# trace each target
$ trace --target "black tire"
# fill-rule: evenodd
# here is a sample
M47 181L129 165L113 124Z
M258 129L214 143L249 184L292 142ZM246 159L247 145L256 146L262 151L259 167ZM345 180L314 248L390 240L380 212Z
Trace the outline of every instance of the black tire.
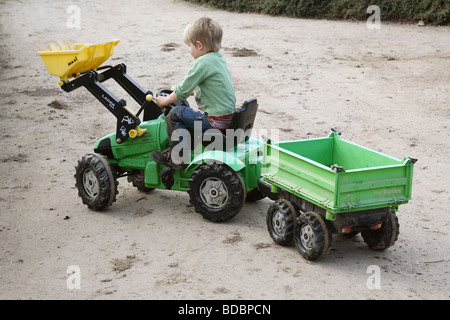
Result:
M294 237L294 229L295 221L298 215L296 210L293 204L289 200L281 199L271 204L267 212L266 219L267 227L270 235L273 240L278 244L283 246L292 245Z
M80 160L75 168L76 172L74 176L76 180L76 184L75 185L78 190L78 194L81 198L83 203L85 204L91 209L99 211L103 210L111 206L116 199L118 183L115 173L106 157L98 154L87 154Z
M315 261L320 259L326 255L331 247L332 235L323 218L317 212L306 212L305 214L301 214L296 223L294 229L294 241L297 248L301 255L306 259L311 261Z
M380 251L384 250L388 248L394 244L398 238L399 232L399 225L398 218L395 213L389 210L386 219L382 224L381 228L377 230L365 230L361 232L362 237L365 242L371 249Z
M140 191L147 193L148 193L154 190L154 188L149 188L145 186L145 175L144 170L136 170L131 174L127 176L127 180L135 187Z
M189 181L189 186L188 193L190 197L190 202L194 207L196 212L200 213L204 218L214 222L223 222L231 219L239 213L245 201L246 196L244 183L241 177L226 165L220 164L204 164L197 168L193 173Z
M266 196L262 193L256 188L255 188L247 194L246 201L249 202L255 202L264 199Z

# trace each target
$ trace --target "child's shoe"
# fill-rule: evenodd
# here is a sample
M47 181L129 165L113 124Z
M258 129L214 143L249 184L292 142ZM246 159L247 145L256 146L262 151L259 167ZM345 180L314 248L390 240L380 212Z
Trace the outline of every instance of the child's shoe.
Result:
M185 170L187 166L184 163L176 164L172 161L171 156L172 149L168 148L161 152L157 151L154 151L150 153L150 157L157 163L163 165L168 166L175 170L180 171L181 171Z
M157 151L154 151L150 153L150 156L156 163L167 166L169 163L171 159L171 148L168 148L161 152Z

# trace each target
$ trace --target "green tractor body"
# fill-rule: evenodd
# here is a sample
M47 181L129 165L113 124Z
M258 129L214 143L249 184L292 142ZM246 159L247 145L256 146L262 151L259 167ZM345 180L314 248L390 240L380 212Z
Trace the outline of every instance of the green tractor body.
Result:
M160 174L164 167L151 159L149 154L153 151L161 151L167 148L169 144L166 128L165 116L161 115L158 119L142 122L139 128L148 130L139 138L129 138L119 145L116 141L116 133L112 133L98 140L93 151L97 153L106 156L111 164L120 172L132 173L143 170L145 179L145 187L156 189L169 189ZM174 184L169 188L172 190L185 191L189 190L189 179L194 171L203 164L223 164L240 174L245 186L246 194L257 188L257 182L260 177L263 144L260 140L250 136L246 141L229 150L211 150L199 143L191 152L191 162L184 171L175 171L173 176Z

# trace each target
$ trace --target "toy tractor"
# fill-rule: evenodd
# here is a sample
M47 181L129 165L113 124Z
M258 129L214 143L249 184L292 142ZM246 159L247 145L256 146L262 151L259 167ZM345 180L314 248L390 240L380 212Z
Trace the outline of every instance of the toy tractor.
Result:
M250 136L258 106L256 99L249 99L234 112L230 125L226 131L205 135L201 132L191 132L191 161L183 171L177 171L154 162L149 156L153 150L162 151L169 146L165 119L171 107L179 105L188 105L187 101L178 102L162 111L153 100L153 92L142 89L126 72L126 67L123 63L115 66L99 66L112 55L117 40L99 44L76 44L60 42L41 47L39 52L50 74L60 77L60 86L65 92L70 92L80 87L84 87L98 99L117 119L116 132L99 139L94 148L94 153L87 154L78 161L75 174L76 186L83 203L93 210L104 210L112 205L118 193L118 178L125 177L139 190L148 193L155 189L168 189L188 192L191 204L204 218L214 222L221 222L233 218L241 209L245 201L254 201L264 198L257 188L257 182L260 176L262 153L262 142ZM141 106L136 115L126 108L126 101L115 97L102 83L109 79L113 79ZM164 89L156 92L163 95L170 94L170 90ZM138 119L143 111L143 120ZM222 150L218 145L225 146Z

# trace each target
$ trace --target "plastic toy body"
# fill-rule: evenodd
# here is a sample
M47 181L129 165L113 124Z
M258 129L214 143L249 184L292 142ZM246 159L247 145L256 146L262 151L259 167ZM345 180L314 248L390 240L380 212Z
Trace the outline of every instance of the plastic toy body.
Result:
M260 200L257 184L260 175L262 155L262 141L251 137L246 141L229 150L209 150L200 144L191 153L191 161L185 171L173 171L153 161L149 156L152 151L156 150L161 151L168 147L169 143L166 129L165 114L156 119L142 122L139 127L146 131L140 138L130 138L119 144L115 133L105 136L97 142L94 149L95 153L106 158L115 177L127 176L129 181L141 191L150 192L155 189L168 189L189 192L190 200L196 211L202 214L204 218L216 222L221 222L231 219L240 211L245 200ZM101 210L106 209L110 201L105 199L101 205L97 206L97 197L86 196L86 184L82 178L85 172L80 163L76 174L79 193L85 203L94 209ZM110 195L115 195L117 191L105 190L106 198ZM108 182L114 188L114 182Z
M229 150L210 150L202 145L198 145L195 149L191 150L191 162L184 171L175 171L173 177L173 184L168 184L160 174L164 166L158 164L151 159L149 155L154 150L161 151L167 148L169 145L166 128L165 116L164 114L154 120L145 121L140 124L140 128L146 130L146 133L140 137L134 139L130 138L119 145L116 141L116 134L112 133L102 138L96 143L94 151L107 157L109 162L114 165L118 172L122 171L130 173L137 171L144 170L144 184L146 188L167 189L186 191L189 189L189 179L192 173L202 164L225 164L236 172L239 172L245 184L245 189L246 193L256 188L260 176L263 143L258 139L251 137L246 141Z
M328 137L315 139L282 142L276 143L269 140L265 143L261 185L273 199L281 198L270 207L267 216L268 229L275 242L286 245L294 241L301 254L309 260L316 260L324 256L330 247L333 233L339 233L353 236L360 232L371 248L381 250L388 248L396 241L398 234L398 220L395 214L399 205L407 203L411 198L413 165L416 160L411 158L397 159L341 139L339 133L331 132Z
M397 206L408 202L411 198L413 160L409 158L399 160L342 139L339 134L332 132L328 137L315 139L269 143L265 145L264 179L276 186L286 190L324 208L332 219L338 213Z
M76 77L82 72L89 70L95 70L114 53L114 47L118 44L119 40L113 40L107 42L95 44L74 44L70 41L64 42L59 40L56 44L51 42L48 46L40 45L38 54L42 57L48 71L51 75L59 76L61 80L66 81L70 78Z

